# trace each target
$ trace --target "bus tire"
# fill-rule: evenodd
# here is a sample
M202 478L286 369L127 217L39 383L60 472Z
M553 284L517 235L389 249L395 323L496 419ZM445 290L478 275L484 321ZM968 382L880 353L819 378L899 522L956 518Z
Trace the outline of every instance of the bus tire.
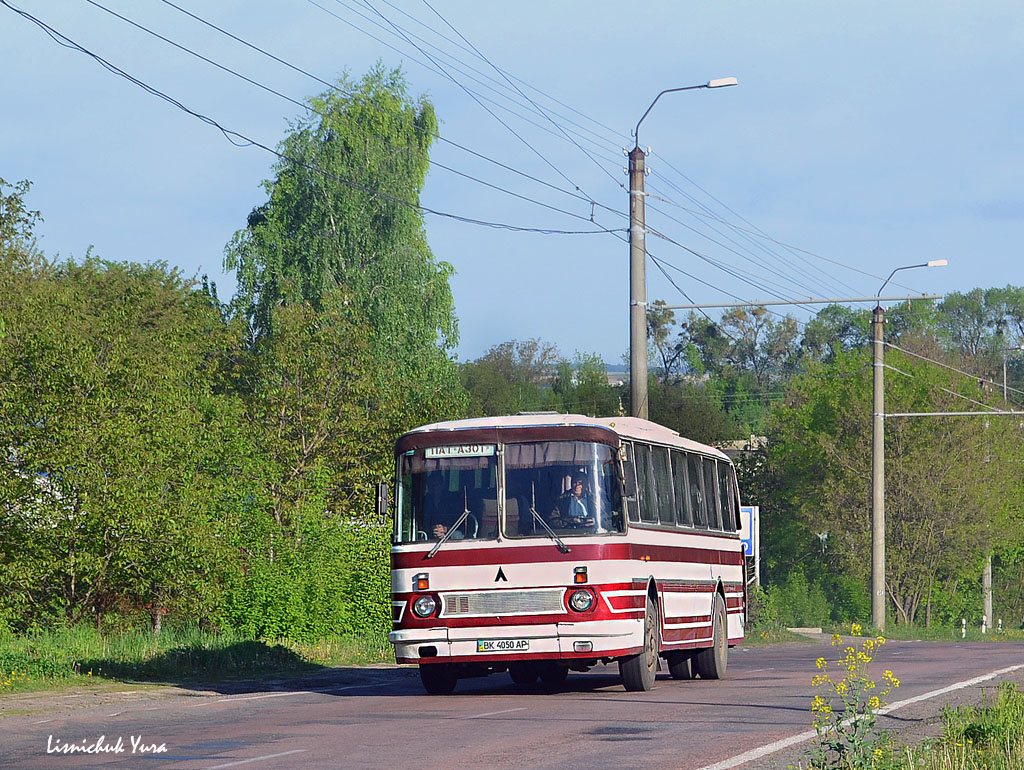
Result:
M553 685L562 684L567 678L569 669L565 666L556 664L551 664L541 667L539 675L542 682L546 684Z
M427 693L433 695L449 695L454 691L458 678L455 672L449 664L420 664L419 669L422 684Z
M525 662L521 663L509 663L509 674L513 682L518 685L530 685L535 683L540 673L539 667L534 662Z
M648 596L646 606L643 637L644 641L644 648L642 653L622 659L619 664L620 675L624 688L628 691L649 691L654 684L658 662L659 646L659 618L657 608L652 599Z
M668 666L669 672L672 678L678 680L689 680L694 678L692 667L692 652L677 651L667 654L666 659Z
M724 677L727 668L728 646L726 612L725 605L720 595L716 592L713 602L712 617L713 638L711 647L700 650L693 658L693 673L699 675L701 679L719 679Z

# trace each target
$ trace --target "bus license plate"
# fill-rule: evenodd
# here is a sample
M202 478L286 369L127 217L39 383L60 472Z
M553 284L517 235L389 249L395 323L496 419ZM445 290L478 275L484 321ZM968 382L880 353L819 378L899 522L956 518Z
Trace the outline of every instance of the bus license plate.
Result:
M520 652L529 650L529 640L515 639L495 639L491 640L477 640L477 652Z

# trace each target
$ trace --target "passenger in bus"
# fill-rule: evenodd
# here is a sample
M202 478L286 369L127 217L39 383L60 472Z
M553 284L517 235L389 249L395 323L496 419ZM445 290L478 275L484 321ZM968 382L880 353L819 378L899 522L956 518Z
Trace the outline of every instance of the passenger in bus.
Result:
M450 500L450 495L446 495L444 489L444 481L440 473L432 472L427 476L423 518L425 526L433 537L439 539L443 538L458 518L453 512ZM465 534L461 531L455 531L449 539L463 539Z
M570 490L558 498L554 509L549 517L552 523L560 527L567 528L594 527L595 521L593 514L594 508L592 497L588 489L585 476L577 474L572 477Z

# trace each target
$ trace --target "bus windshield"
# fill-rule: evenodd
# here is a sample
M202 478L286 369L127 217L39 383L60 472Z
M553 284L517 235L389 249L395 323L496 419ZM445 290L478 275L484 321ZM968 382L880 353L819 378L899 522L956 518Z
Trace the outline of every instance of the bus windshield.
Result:
M497 445L480 445L431 448L416 450L399 457L399 478L396 520L396 542L438 541L454 528L448 540L479 539L495 539L498 531L497 506Z
M537 517L544 520L555 534L562 536L623 533L622 496L615 451L607 445L581 442L540 442L505 445L505 488L506 510L505 532L507 537L548 537L549 533Z
M624 531L622 496L615 449L603 444L583 442L553 442L504 444L505 521L502 536L517 538L535 537L566 536L620 533ZM447 535L449 541L495 539L500 536L497 497L499 467L497 445L439 447L413 450L399 456L395 542L439 541Z

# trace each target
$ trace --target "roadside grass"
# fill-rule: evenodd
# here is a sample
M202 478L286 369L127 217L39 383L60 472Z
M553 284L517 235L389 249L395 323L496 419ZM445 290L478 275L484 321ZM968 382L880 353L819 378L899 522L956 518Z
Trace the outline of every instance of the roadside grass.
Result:
M880 634L865 626L865 632L883 636L889 639L907 641L919 640L924 641L937 641L958 642L962 641L979 642L1015 642L1024 641L1024 630L1020 629L990 630L983 635L978 627L967 627L966 636L962 637L960 627L951 628L934 626L930 628L920 626L888 625L885 632ZM838 627L832 631L837 632L841 631Z
M806 636L792 632L782 627L773 626L755 627L744 636L743 646L765 646L775 644L794 642L808 644L814 644L815 640Z
M943 714L945 723L942 738L914 747L898 747L887 745L875 750L872 770L1021 770L1024 766L1024 694L1015 683L1002 683L994 701L986 700L980 705L955 708L945 707Z
M103 679L143 682L215 681L310 673L324 667L344 665L368 665L395 661L385 635L369 634L352 637L332 637L310 645L284 640L256 640L242 634L229 632L215 633L192 626L168 627L157 637L143 630L101 635L89 626L81 626L23 634L0 633L0 694L85 685Z

